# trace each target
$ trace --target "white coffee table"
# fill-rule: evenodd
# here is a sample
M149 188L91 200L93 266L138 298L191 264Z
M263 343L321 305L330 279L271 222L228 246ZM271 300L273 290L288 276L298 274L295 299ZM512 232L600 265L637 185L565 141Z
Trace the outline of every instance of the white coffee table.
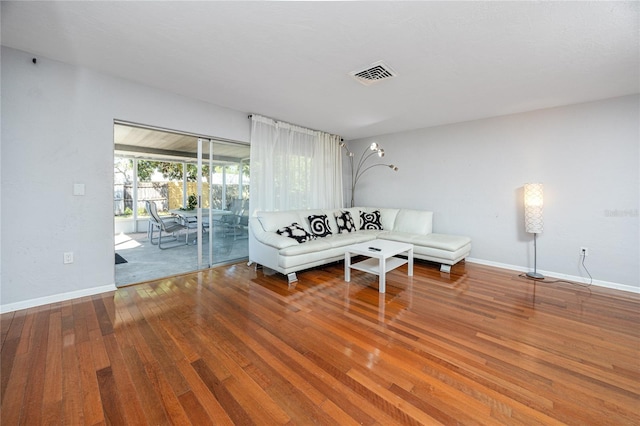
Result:
M354 244L346 247L345 256L345 281L350 282L350 270L355 269L379 276L379 293L385 293L386 289L386 273L400 266L408 263L408 276L413 276L413 245L411 244L384 240L374 240L369 242ZM351 264L351 255L362 255L370 258L354 264ZM400 254L406 254L407 259L393 257Z

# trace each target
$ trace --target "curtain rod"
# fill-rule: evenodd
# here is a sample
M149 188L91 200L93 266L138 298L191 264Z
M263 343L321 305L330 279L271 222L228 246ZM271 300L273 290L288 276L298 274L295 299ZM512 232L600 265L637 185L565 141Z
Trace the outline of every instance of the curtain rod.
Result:
M264 118L268 118L275 121L281 121L283 120L279 120L264 116L266 117ZM253 114L250 114L246 117L249 119L251 119L253 116ZM342 143L344 140L341 136L340 139ZM308 129L314 131L320 131L318 130L312 129ZM305 127L305 128L307 127L303 126L296 125L296 126L301 127ZM329 132L324 132L324 131L322 132L327 133ZM291 124L290 122L289 124ZM292 124L294 125L296 124Z

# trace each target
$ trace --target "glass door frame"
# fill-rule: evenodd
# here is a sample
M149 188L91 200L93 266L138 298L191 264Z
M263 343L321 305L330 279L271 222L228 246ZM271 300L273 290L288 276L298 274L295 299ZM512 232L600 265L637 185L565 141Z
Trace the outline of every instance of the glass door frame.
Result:
M197 138L197 197L198 201L197 208L197 262L199 270L204 269L203 258L203 206L202 199L203 183L202 176L203 172L204 150L203 144L208 143L208 158L205 160L208 161L209 171L208 181L209 183L209 191L207 195L209 200L208 219L209 226L208 239L209 249L208 251L207 268L213 266L213 207L211 202L213 186L211 176L213 168L213 149L214 141L210 139Z

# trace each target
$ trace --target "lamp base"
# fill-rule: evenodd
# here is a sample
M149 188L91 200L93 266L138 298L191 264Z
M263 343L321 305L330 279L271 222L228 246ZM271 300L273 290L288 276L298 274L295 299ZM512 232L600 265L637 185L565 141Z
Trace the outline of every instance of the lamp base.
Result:
M543 275L536 272L530 272L525 275L529 278L540 280L545 278Z

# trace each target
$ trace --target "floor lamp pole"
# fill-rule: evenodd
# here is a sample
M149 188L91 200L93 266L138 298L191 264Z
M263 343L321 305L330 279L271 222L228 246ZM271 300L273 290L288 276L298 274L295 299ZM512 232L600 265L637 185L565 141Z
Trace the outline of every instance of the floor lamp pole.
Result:
M537 246L536 241L537 233L534 233L534 271L526 274L527 277L535 279L544 279L545 277L541 274L537 273Z

